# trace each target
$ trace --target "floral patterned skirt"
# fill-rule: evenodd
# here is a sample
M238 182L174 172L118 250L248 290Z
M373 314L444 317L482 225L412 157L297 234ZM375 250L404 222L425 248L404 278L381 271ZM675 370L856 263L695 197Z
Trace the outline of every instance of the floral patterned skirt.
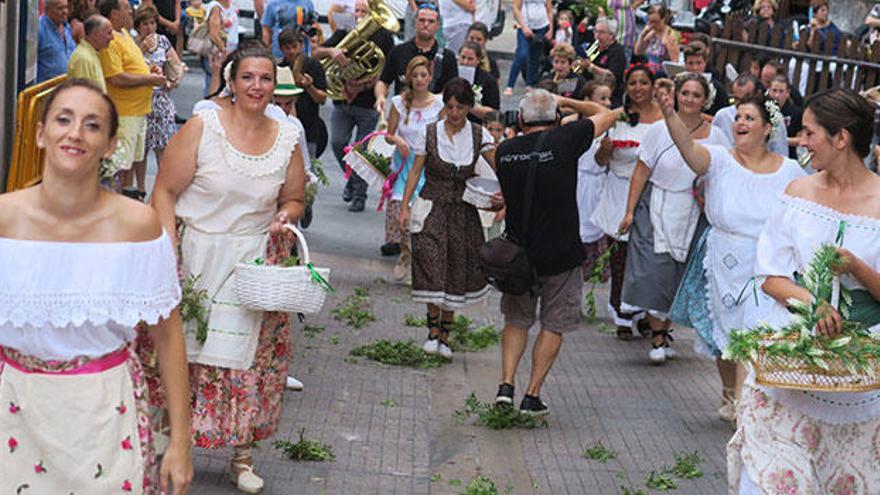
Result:
M3 444L0 450L0 494L33 493L37 494L62 493L116 494L126 492L156 494L159 488L155 457L150 434L146 386L140 364L135 353L124 348L97 359L80 358L67 362L45 361L0 347L0 403L0 434Z
M727 446L728 458L728 477L730 493L752 493L740 486L740 477L750 478L744 483L756 493L796 495L864 495L880 493L880 418L860 423L832 424L813 418L787 406L754 387L745 384L738 414L739 428Z
M291 353L290 316L285 313L266 312L262 319L255 358L250 368L241 370L196 364L189 364L190 377L193 438L195 446L213 449L244 445L271 437L279 424L283 403L283 395ZM150 403L154 430L161 429L166 405L159 381L158 365L153 342L144 327L138 331L137 349L144 362L151 399ZM266 258L269 264L274 264L291 252L291 243L272 235L267 248Z
M147 115L147 127L145 145L145 149L150 150L164 150L172 136L176 133L176 127L174 119L176 111L175 105L168 91L163 90L159 91L154 91L152 102L152 109L151 113Z

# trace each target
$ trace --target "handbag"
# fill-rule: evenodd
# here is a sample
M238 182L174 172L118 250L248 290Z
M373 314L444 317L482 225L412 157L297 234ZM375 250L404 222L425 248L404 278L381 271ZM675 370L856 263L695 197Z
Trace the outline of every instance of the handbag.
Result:
M200 56L209 56L214 48L214 44L210 37L208 22L205 21L192 31L187 41L186 49Z
M537 153L533 153L529 165L525 187L522 220L520 235L521 239L514 239L506 233L500 237L491 240L482 246L479 254L481 271L491 285L502 293L517 296L522 295L529 291L537 279L537 274L529 259L524 245L527 238L528 226L530 220L535 178L537 170ZM533 150L540 150L548 132L543 130Z

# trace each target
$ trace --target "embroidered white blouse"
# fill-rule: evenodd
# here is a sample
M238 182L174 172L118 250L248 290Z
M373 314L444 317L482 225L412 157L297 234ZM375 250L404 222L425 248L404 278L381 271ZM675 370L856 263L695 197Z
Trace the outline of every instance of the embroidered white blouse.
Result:
M24 240L0 238L0 345L43 360L68 360L78 357L100 357L121 347L135 338L135 327L141 320L153 325L168 315L178 305L181 296L173 247L167 234L163 233L158 239L142 242L98 243L80 243Z
M784 195L766 223L758 242L756 265L756 273L759 277L772 276L792 277L794 272L803 272L817 250L824 244L834 245L843 222L843 246L875 270L880 270L880 219L842 213L826 206L801 198ZM776 399L809 415L836 424L865 421L880 417L880 392L848 393L825 393L767 388L766 392ZM764 316L764 321L775 326L783 326L790 321L791 315L780 303L774 303ZM840 278L841 284L849 289L864 289L854 277L847 275Z
M439 120L437 124L437 145L439 158L458 167L464 167L470 165L473 161L473 132L471 122L466 122L462 129L450 138L445 131L445 120ZM481 139L480 154L495 148L494 139L486 129L481 127ZM427 128L419 134L419 138L413 144L413 148L416 155L424 156L426 152L425 140Z

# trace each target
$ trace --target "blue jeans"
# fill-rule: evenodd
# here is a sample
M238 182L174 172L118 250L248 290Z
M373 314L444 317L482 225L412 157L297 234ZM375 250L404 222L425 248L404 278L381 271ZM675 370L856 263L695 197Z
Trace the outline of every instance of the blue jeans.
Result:
M526 38L521 28L517 30L517 46L513 62L510 69L507 86L511 88L515 87L517 77L525 65L524 79L527 86L532 86L537 83L540 69L540 58L542 54L544 45L542 41L550 26L533 31L533 37L530 39Z
M344 154L344 148L350 143L352 131L356 126L355 141L359 141L375 129L380 115L374 109L350 105L340 102L334 102L331 117L330 144L336 158L341 167L345 171ZM349 183L352 191L352 199L367 199L367 183L353 171L349 179Z

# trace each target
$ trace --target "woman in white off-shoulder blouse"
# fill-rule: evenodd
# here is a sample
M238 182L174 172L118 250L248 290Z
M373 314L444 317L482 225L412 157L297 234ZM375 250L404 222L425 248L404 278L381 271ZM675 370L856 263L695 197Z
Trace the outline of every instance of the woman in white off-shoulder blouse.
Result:
M792 182L766 223L757 247L756 276L764 279L762 289L778 303L754 318L778 327L787 324L791 317L785 306L791 298L810 303L811 294L794 282L794 273L802 274L820 246L838 244L843 261L839 269L841 284L850 289L855 302L857 290L861 292L849 315L876 330L880 321L880 271L880 178L865 168L861 159L869 153L874 110L863 98L847 90L835 90L810 97L803 119L804 133L799 142L813 154L812 164L818 173ZM739 428L728 446L729 492L750 495L770 493L805 494L880 494L880 391L853 393L781 389L756 385L753 373L746 381L738 414ZM826 317L817 325L817 331L831 336L841 332L841 317L835 308L825 306Z
M47 153L41 185L0 196L0 404L0 493L170 493L185 494L192 477L192 467L187 373L181 321L176 308L181 297L173 249L154 212L148 206L102 189L98 183L99 160L112 154L119 120L112 102L91 81L67 80L49 96L36 131L37 145ZM155 341L168 405L171 437L159 474L150 437L146 384L137 354L130 350L137 324L147 322Z

